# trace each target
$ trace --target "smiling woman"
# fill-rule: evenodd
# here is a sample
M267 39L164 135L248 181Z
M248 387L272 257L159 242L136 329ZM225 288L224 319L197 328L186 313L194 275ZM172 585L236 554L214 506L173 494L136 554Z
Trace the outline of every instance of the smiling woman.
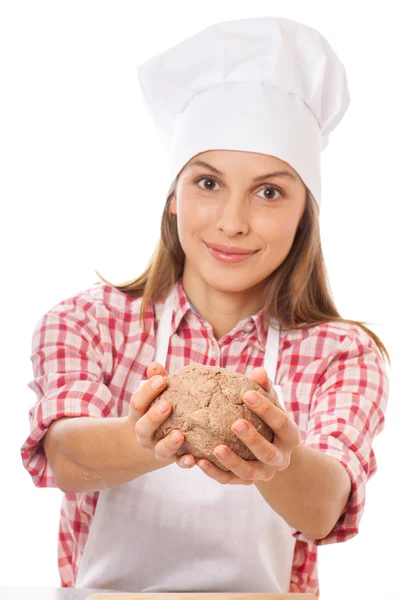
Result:
M349 98L344 67L321 33L300 23L281 18L255 18L216 24L149 60L137 70L142 93L168 152L171 185L162 215L160 240L144 273L119 286L104 279L51 309L36 326L32 350L35 378L31 385L38 395L38 404L31 412L31 433L22 448L23 461L38 486L59 486L64 492L60 529L59 562L63 586L139 592L307 592L318 596L317 545L348 540L357 534L365 502L366 481L377 471L372 442L382 429L389 388L383 360L390 357L379 337L362 323L341 317L331 296L321 246L318 216L321 203L320 154L347 109ZM233 371L254 379L269 395L256 393L255 403L244 393L242 402L275 433L270 442L244 417L231 424L232 432L256 457L246 461L224 443L212 449L226 471L204 459L197 463L192 455L177 456L188 432L187 422L158 441L154 432L168 417L173 405L165 400L152 404L166 384L166 377L193 363ZM215 428L230 393L222 386L221 409L205 425Z

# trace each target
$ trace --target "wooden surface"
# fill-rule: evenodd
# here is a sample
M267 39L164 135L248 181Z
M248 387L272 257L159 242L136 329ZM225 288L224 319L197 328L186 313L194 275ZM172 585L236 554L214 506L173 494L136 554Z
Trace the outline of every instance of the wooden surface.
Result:
M250 593L237 594L229 593L97 593L88 596L87 600L254 600L316 600L315 596L311 594L294 593L290 594Z

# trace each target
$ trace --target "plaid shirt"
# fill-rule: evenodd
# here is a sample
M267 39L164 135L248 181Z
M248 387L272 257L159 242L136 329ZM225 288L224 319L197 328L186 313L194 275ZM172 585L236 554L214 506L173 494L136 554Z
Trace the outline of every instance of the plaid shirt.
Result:
M318 599L317 549L319 545L346 541L357 534L365 503L366 483L376 472L377 466L372 444L374 438L383 428L389 389L389 383L382 359L371 337L357 325L329 322L300 331L281 332L276 384L281 385L285 409L301 430L302 443L337 459L348 472L352 483L352 494L346 510L328 536L320 540L311 539L292 528L296 540L291 577L290 592L313 593ZM23 463L37 487L56 487L56 482L40 442L52 421L64 417L119 417L128 415L131 396L155 356L155 327L159 322L165 299L149 306L146 313L147 333L143 332L139 317L141 299L131 297L102 282L57 304L40 319L34 328L31 357L35 378L27 384L38 396L29 413L31 433L21 448ZM262 366L268 329L263 322L263 310L240 321L232 330L217 341L209 324L191 307L180 280L178 285L179 299L173 314L173 326L166 369L171 374L192 362L226 368L249 376L253 368ZM64 494L62 499L58 549L58 564L62 587L73 587L100 492ZM220 349L220 357L211 350L217 343Z

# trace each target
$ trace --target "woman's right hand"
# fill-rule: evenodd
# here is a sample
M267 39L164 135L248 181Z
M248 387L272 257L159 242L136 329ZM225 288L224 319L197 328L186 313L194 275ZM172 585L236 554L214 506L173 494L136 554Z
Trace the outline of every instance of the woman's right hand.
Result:
M147 371L148 380L134 392L131 399L128 419L134 428L139 445L144 448L151 450L157 460L171 463L176 462L181 468L192 468L196 463L195 458L189 454L177 456L176 453L182 445L184 441L184 434L178 430L174 430L166 437L158 441L154 438L154 433L161 424L170 414L173 405L167 401L158 402L149 408L152 402L166 387L165 370L159 363L153 362L148 366ZM161 387L152 387L156 380L160 375L163 381Z

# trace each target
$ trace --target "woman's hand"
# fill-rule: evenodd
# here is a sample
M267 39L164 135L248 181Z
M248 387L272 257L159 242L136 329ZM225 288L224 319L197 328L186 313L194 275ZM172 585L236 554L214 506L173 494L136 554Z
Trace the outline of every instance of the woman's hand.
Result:
M250 485L257 481L270 481L274 476L276 471L283 471L289 466L291 453L301 444L301 435L296 423L289 416L279 402L278 396L263 367L254 368L250 378L257 382L268 392L273 396L274 404L257 392L246 392L243 396L246 406L267 424L274 431L274 438L273 443L268 442L249 422L243 419L236 421L232 426L232 430L237 436L252 452L258 460L244 460L239 457L226 445L219 445L214 450L214 455L229 471L225 472L206 459L200 459L198 464L208 476L223 484L235 484ZM253 395L256 399L256 404L251 404L249 400ZM237 425L244 425L245 431L238 431ZM219 454L220 451L226 451L226 456Z
M192 468L196 463L195 458L189 454L177 457L176 453L182 445L184 441L184 435L181 431L174 430L166 437L158 441L154 437L154 432L169 415L171 411L172 407L171 403L163 401L157 403L149 408L151 402L166 388L166 381L164 378L167 374L166 370L158 362L153 362L148 365L147 372L148 381L135 392L132 396L130 404L130 410L128 419L134 427L134 428L139 445L152 451L156 459L162 461L166 461L172 464L174 461L180 466L184 468ZM162 376L163 380L161 387L155 388L152 386L157 376ZM161 408L166 409L161 412Z

